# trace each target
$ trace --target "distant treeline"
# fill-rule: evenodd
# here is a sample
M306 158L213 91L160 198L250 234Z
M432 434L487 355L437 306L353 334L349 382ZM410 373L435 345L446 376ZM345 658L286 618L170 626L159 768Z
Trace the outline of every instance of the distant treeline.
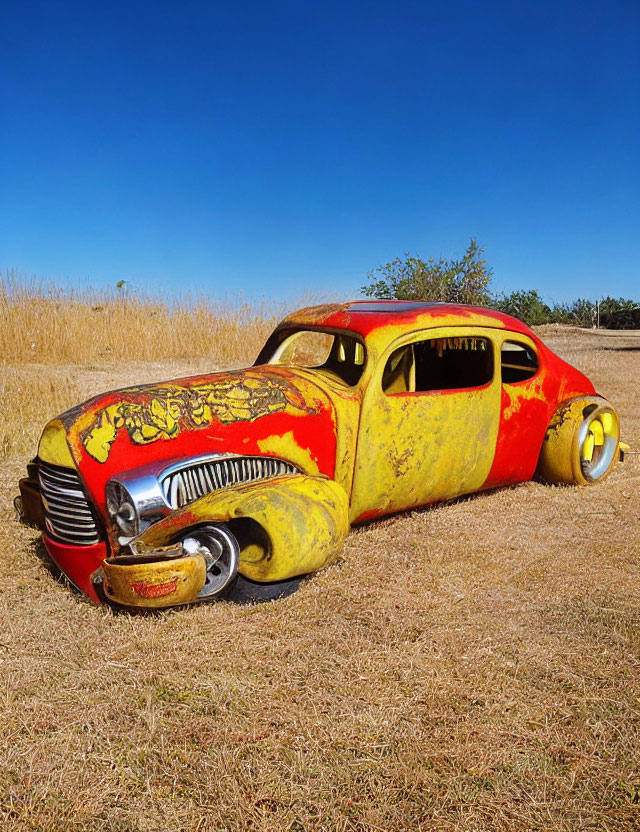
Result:
M596 300L580 298L572 302L548 305L535 289L495 294L491 287L493 270L482 256L483 250L473 238L462 258L447 261L444 257L423 259L408 253L374 269L367 274L368 283L360 288L368 297L459 303L490 307L514 316L530 325L557 323L586 327L598 326L619 329L640 328L640 303L630 299L609 297Z
M580 298L568 303L547 305L536 290L523 290L497 296L489 296L486 305L516 317L531 326L550 323L558 323L586 327L598 326L613 329L640 329L640 305L631 299L606 297L598 301Z

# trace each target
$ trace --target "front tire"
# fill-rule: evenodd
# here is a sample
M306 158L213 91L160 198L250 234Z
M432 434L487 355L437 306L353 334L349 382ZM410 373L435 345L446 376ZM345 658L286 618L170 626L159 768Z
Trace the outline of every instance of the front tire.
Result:
M238 542L236 538L225 525L208 525L191 531L182 541L183 548L188 554L200 555L204 556L206 568L205 582L196 600L205 600L217 597L223 593L227 587L232 585L238 573L239 555L240 551Z
M220 595L220 599L239 604L257 604L285 598L297 591L305 576L300 576L281 581L266 583L261 583L250 580L239 574L235 581Z

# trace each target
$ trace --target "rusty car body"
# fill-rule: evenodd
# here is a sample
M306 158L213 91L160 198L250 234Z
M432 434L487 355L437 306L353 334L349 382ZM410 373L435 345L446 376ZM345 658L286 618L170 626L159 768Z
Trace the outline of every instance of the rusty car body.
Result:
M302 309L280 322L251 368L127 388L97 396L50 421L43 431L36 456L20 486L24 518L41 526L46 551L73 584L95 601L130 607L164 607L214 599L226 593L238 574L251 583L270 584L313 572L337 559L351 524L466 494L531 479L536 473L550 483L591 484L605 477L618 459L619 423L615 410L596 391L586 376L558 357L522 322L495 311L459 305L393 301L360 301Z

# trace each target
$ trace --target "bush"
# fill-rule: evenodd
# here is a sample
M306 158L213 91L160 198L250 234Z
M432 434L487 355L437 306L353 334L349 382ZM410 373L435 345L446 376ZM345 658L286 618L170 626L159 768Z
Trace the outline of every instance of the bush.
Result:
M481 256L484 251L478 244L476 240L472 238L463 258L449 261L440 256L437 260L430 258L426 260L405 253L404 258L397 257L392 261L369 272L367 276L369 283L360 289L368 297L459 303L478 305L488 305L491 299L489 288L493 271Z
M494 297L491 305L497 310L515 317L523 321L530 326L548 323L552 314L549 306L543 300L537 290L527 290L519 291L515 290L508 295L504 293L499 297Z
M484 252L475 238L471 238L469 245L462 258L451 260L429 258L425 260L407 253L367 273L368 283L360 289L366 296L383 299L418 300L437 302L461 303L494 308L519 319L531 326L549 323L557 323L585 327L595 327L598 320L598 308L593 301L581 297L569 303L554 304L551 308L535 289L513 291L509 294L493 295L490 290L493 270L482 256ZM599 304L599 322L601 327L619 329L640 328L640 305L631 299L606 297Z

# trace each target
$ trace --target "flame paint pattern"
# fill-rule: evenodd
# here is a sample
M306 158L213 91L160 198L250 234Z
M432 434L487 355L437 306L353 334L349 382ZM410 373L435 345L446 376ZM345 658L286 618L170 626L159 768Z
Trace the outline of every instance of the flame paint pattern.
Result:
M195 430L208 427L215 421L225 424L241 421L253 421L266 415L282 411L290 404L299 409L303 404L297 391L283 381L264 377L251 377L246 374L228 375L218 381L187 387L176 385L146 388L142 402L139 390L121 391L123 399L98 411L92 423L82 434L82 442L88 454L101 463L107 460L112 445L120 431L125 430L133 444L142 445L174 438L184 430ZM126 399L128 393L133 399Z

